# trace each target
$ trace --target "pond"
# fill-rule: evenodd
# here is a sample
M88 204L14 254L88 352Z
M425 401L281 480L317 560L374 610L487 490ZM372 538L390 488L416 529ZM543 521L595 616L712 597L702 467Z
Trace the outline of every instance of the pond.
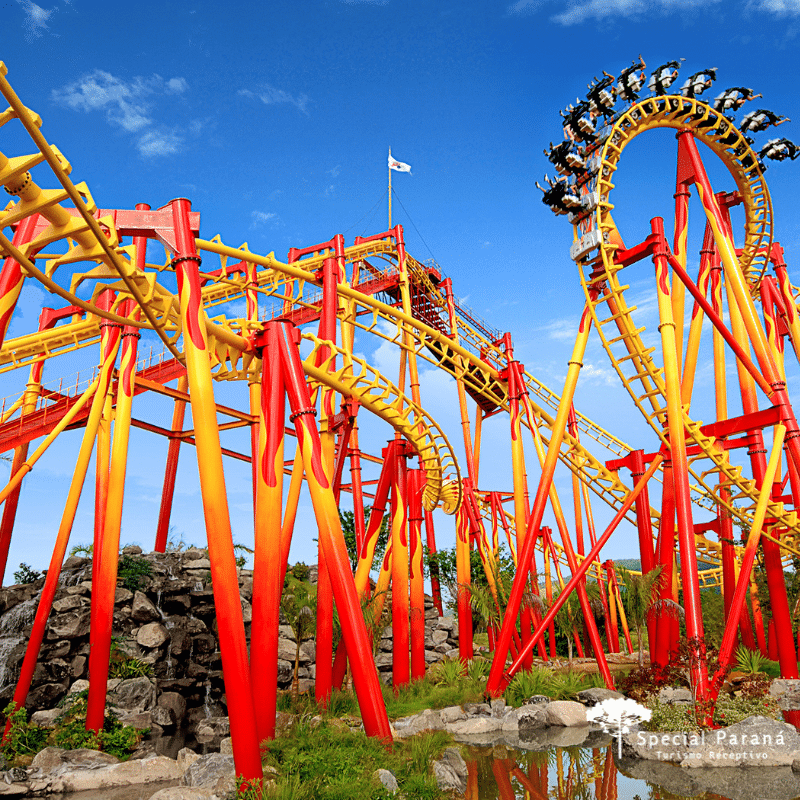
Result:
M595 747L553 747L543 750L522 750L502 745L474 747L464 746L468 772L466 800L624 800L679 800L684 797L705 800L793 800L800 797L800 776L789 767L759 768L734 767L709 769L689 769L670 764L637 760L619 761L616 757L616 744L610 740Z

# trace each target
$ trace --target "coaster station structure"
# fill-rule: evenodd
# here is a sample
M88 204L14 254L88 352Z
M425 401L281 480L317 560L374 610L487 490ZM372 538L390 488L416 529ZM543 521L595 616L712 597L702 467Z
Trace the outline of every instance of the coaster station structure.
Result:
M798 554L796 509L800 495L800 433L786 386L784 339L800 355L797 289L790 283L781 245L774 240L771 199L764 178L765 160L795 159L799 150L787 139L772 139L756 153L751 135L787 120L762 108L735 122L734 113L757 94L740 86L721 92L711 105L698 99L716 78L716 69L691 75L678 94L668 91L678 74L678 62L661 65L649 78L650 97L639 99L646 78L642 58L615 79L610 75L592 83L586 100L562 113L565 139L547 154L562 177L548 183L543 199L557 215L567 215L574 229L570 255L578 266L586 302L550 442L557 442L567 429L569 411L591 328L595 328L619 378L661 443L656 452L635 451L607 466L630 469L642 498L651 477L660 469L663 477L660 514L641 503L638 516L642 570L663 568L662 598L676 600L682 587L687 636L695 649L692 680L699 700L715 700L739 636L749 648L757 646L746 607L757 553L763 558L782 676L799 677L783 562ZM624 150L636 137L660 127L676 130L677 162L673 240L668 242L662 217L652 218L650 235L641 243L626 243L613 218L615 177ZM525 588L521 572L516 576L488 682L489 692L498 692L514 674L572 588L580 593L584 573L611 533L607 529L509 668L505 666L515 615ZM717 673L707 675L698 565L700 553L713 551L721 568L726 620ZM645 328L627 303L622 278L646 258L653 261L660 347L645 344ZM700 423L692 412L704 323L710 323L712 341L705 343L714 376L713 421ZM653 662L666 665L678 640L677 621L664 614L649 628ZM688 275L689 205L693 187L702 213L702 245L697 279ZM539 529L555 462L555 448L551 446L528 520L528 533ZM698 145L703 144L726 168L736 187L715 194ZM743 240L737 246L732 220L732 208L744 212ZM693 521L692 490L699 507L711 512L711 519ZM753 609L759 646L766 644L758 606ZM526 564L533 543L527 541L518 561ZM728 379L726 358L736 366L736 380ZM741 544L734 532L734 522L743 529ZM740 404L742 415L730 414Z
M372 593L378 606L391 585L394 687L425 673L422 536L434 551L433 509L456 516L460 655L472 658L470 550L477 547L498 615L489 636L496 653L487 689L497 692L518 668L554 654L553 616L528 597L543 590L549 604L556 584L579 595L592 652L608 685L614 684L584 583L589 570L603 590L608 649L619 650L618 618L631 648L612 565L599 562L600 549L624 518L638 529L644 570L659 562L672 569L675 537L670 503L677 507L682 586L723 585L732 608L741 609L755 548L728 547L704 535L734 515L753 527L752 540L791 548L797 520L783 491L772 497L775 458L758 481L726 461L728 437L744 430L753 442L764 425L790 429L785 391L765 379L743 351L742 337L719 330L753 381L779 399L773 408L707 427L691 421L664 387L669 370L658 368L643 344L615 278L619 258L655 253L663 270L675 260L658 232L640 248L625 251L611 220L607 189L591 223L601 234L594 254L581 250L587 301L564 394L560 399L515 360L511 336L492 331L455 298L451 281L407 254L401 226L346 245L343 236L289 252L286 261L200 236L200 216L184 198L159 208L97 209L86 184L72 182L68 160L42 136L41 120L17 98L0 64L0 90L10 107L0 115L0 126L21 126L35 146L33 155L0 156L0 181L12 198L0 216L0 371L26 370L26 388L0 410L0 450L14 453L10 481L1 489L0 558L4 568L25 477L64 430L84 430L53 553L14 697L18 707L25 703L93 450L96 458L88 729L102 726L130 428L136 427L170 439L155 550L165 549L181 443L196 449L237 773L252 781L261 777L259 742L274 736L279 606L301 488L307 485L318 526L319 556L315 694L322 705L343 678L348 660L367 733L388 740L390 731L360 602ZM575 410L571 400L591 322L603 333L610 321L620 333L603 340L608 350L627 349L614 363L638 402L664 443L652 457L632 448ZM252 464L255 539L252 636L247 652L223 470L223 456ZM771 222L767 189L755 167L744 173L743 154L734 170L749 218L744 254L732 255L751 277L765 265ZM424 409L419 365L423 362L449 373L455 382L465 455L463 469L438 423ZM481 430L486 417L501 413L508 416L513 486L506 490L481 489ZM43 310L38 331L10 340L5 335L26 278L37 282L65 305ZM68 391L47 389L42 376L76 349L97 346L101 364L89 380ZM355 354L355 342L390 343L399 351L399 375L388 378ZM175 401L170 429L134 417L134 398L147 392ZM626 136L666 119L673 100L639 103L639 111L614 123ZM342 490L351 493L360 558L355 572L350 568L337 511ZM220 381L247 381L249 400L247 411L217 403L213 386ZM778 281L771 295L776 320L790 330L797 326L791 287ZM495 575L502 531L519 569L509 596ZM668 459L671 438L660 423L684 414L690 453ZM374 591L368 577L386 508L391 514L391 535ZM388 445L378 448L358 435L364 410L386 422ZM696 503L719 514L714 523L686 528L689 474ZM558 461L572 473L571 521L551 480ZM616 515L601 537L594 530L590 493L610 504ZM222 447L220 433L247 426L252 434L249 454ZM664 465L665 496L660 512L650 506L647 481ZM211 309L244 298L245 317L211 316ZM162 354L139 358L139 337L162 343ZM166 253L165 263L147 262L147 241L159 241ZM533 503L529 504L528 477L534 461L542 471ZM598 175L609 177L622 150L619 138ZM653 657L670 657L658 650L673 623L659 621ZM693 100L677 124L712 113ZM696 463L705 456L722 479L720 489ZM333 653L333 603L341 621L342 643ZM765 355L777 352L784 328L774 327ZM614 457L606 465L584 445L588 440ZM549 504L559 534L542 524L545 504ZM698 305L717 325L720 314L698 296ZM618 474L623 466L637 479L632 490ZM362 479L362 468L373 464L378 478ZM742 173L759 179L748 195ZM682 550L691 539L693 572ZM737 559L744 577L731 589ZM191 407L191 429L184 429L186 403ZM676 571L666 591L678 591ZM442 609L434 574L431 590ZM711 568L697 573L698 558ZM373 509L363 524L365 503Z

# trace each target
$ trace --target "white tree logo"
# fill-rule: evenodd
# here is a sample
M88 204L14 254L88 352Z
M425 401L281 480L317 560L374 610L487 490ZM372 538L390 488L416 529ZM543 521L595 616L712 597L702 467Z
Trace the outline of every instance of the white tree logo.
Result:
M609 698L587 710L587 721L598 723L604 731L618 738L618 756L622 758L622 734L630 732L631 726L650 719L653 711L629 698Z

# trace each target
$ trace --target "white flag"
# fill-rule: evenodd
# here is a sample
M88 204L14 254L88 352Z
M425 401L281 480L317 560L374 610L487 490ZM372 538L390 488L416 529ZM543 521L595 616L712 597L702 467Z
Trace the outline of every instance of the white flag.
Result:
M388 164L389 168L398 171L411 173L411 166L405 163L396 160L389 156L388 159Z

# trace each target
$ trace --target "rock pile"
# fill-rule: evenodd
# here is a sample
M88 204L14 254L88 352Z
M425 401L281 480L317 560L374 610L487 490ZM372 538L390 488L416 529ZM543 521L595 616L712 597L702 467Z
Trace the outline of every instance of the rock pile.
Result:
M206 551L196 548L164 554L143 554L137 546L122 551L141 577L139 588L133 591L119 584L115 596L114 629L118 661L133 657L149 665L153 676L110 680L109 704L118 710L124 722L140 728L158 726L168 730L180 727L193 732L199 723L226 714L219 642L209 562ZM91 560L74 555L66 560L27 704L43 725L51 721L54 707L70 692L85 688L88 671L91 577ZM43 578L35 583L1 588L0 596L0 709L11 700L43 583ZM439 618L430 598L426 599L426 661L430 664L457 653L457 626L454 618ZM297 646L291 626L280 625L278 687L287 689L291 683ZM313 687L315 647L313 638L300 643L299 674L301 691ZM249 640L251 618L252 570L239 569L239 583L246 634ZM389 627L382 636L376 663L384 680L391 681L392 633Z

